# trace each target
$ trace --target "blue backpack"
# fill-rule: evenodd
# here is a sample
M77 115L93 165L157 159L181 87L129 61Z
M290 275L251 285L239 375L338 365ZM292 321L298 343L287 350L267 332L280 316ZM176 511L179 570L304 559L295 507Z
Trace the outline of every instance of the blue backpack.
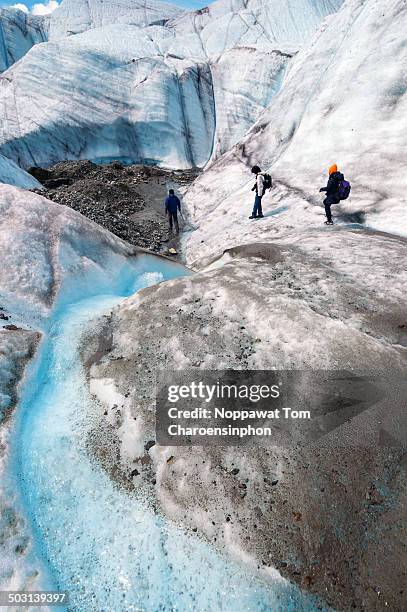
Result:
M340 200L345 200L349 197L351 189L351 186L349 182L345 180L341 180L339 183L338 190L338 196Z

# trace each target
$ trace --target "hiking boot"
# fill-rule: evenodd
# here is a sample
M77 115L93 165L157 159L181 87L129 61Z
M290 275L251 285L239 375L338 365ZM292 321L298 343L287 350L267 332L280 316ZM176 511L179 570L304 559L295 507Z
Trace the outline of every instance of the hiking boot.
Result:
M252 215L248 218L251 219L255 219L258 217L256 215Z
M262 218L265 216L263 214L259 214L257 218Z
M333 221L325 221L325 224L328 225L333 225Z

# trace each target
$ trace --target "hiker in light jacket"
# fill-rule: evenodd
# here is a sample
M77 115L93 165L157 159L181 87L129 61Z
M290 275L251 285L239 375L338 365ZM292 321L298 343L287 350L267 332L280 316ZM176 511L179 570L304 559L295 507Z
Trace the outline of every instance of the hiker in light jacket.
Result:
M252 214L249 219L261 218L264 216L262 210L262 198L265 192L264 177L261 170L258 166L254 166L251 171L252 173L256 175L256 183L251 190L256 192L255 200Z

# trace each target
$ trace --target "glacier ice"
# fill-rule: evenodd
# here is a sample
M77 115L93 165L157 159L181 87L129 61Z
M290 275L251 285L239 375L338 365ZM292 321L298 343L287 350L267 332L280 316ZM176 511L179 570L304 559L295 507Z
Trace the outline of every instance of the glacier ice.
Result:
M333 436L329 436L317 447L283 449L259 438L253 446L219 448L210 444L185 448L157 445L143 455L146 442L155 439L155 388L150 383L157 371L194 370L198 374L206 370L337 369L382 375L391 388L390 372L405 380L406 352L397 342L402 336L395 323L404 320L407 280L406 243L380 235L311 230L287 231L286 243L278 245L268 220L240 223L233 217L240 233L240 245L228 251L221 260L191 276L130 297L91 333L96 348L105 336L113 338L101 359L90 349L91 366L88 370L91 391L101 402L97 431L107 431L103 448L111 449L109 442L113 428L115 443L108 460L108 470L141 493L154 476L153 493L167 516L201 532L217 547L229 554L256 560L258 567L280 566L280 559L287 559L289 570L280 570L292 580L300 582L308 568L313 577L312 591L320 594L334 610L353 605L361 609L356 593L365 602L367 585L380 583L385 593L400 599L394 584L403 584L404 540L393 554L405 508L404 498L399 499L399 484L395 485L395 498L384 483L387 499L394 499L394 530L388 538L389 523L383 519L388 508L372 517L365 497L371 481L387 483L390 464L397 474L400 454L393 449L378 449L374 432L390 414L396 431L403 409L387 406L366 411L362 417L351 419ZM216 247L210 235L201 234L201 249L207 251L207 239L214 254L223 252L230 236L216 232ZM293 512L302 511L301 529L280 529L291 524ZM286 602L271 603L264 610L287 610ZM341 579L327 589L326 572ZM100 452L100 437L94 450L103 461L107 452ZM254 236L255 227L259 238L256 244L244 244ZM362 570L349 573L349 565L345 558ZM295 597L292 601L294 610L304 610ZM377 554L393 561L377 564ZM376 593L371 589L371 603L367 608L374 608ZM277 488L271 484L270 475L279 480ZM237 608L212 605L213 610ZM231 478L231 470L237 468L240 474ZM290 568L303 569L297 577ZM135 465L140 473L131 478ZM314 574L316 557L320 567ZM343 475L338 488L338 472ZM222 226L219 213L215 221Z
M106 277L114 287L114 277L109 276L109 265L125 266L126 258L135 253L135 249L70 208L56 204L37 194L7 185L0 185L0 241L3 265L0 270L1 306L14 314L13 323L33 326L42 329L57 296L62 282L71 276L75 276L77 285L82 276L93 269L96 293L100 283L106 283Z
M0 561L1 588L30 589L58 588L68 590L75 609L81 610L108 605L112 610L142 606L209 610L226 607L232 609L242 605L251 610L262 610L273 604L276 609L293 610L299 605L303 610L314 610L315 601L275 573L262 581L252 568L243 567L224 557L197 536L170 522L144 500L129 496L125 490L115 485L86 449L95 406L87 390L84 369L81 364L79 338L86 331L89 318L111 310L120 298L164 279L184 276L187 272L183 267L167 260L136 252L132 248L72 210L55 204L38 195L7 186L0 186L0 244L5 247L6 259L0 273L0 282L7 307L12 308L13 321L42 330L43 338L36 360L29 369L11 433L7 434L5 449L11 447L5 462L0 462L0 500L14 521L12 531L0 523L5 541ZM21 344L7 349L6 358L11 362L17 349L21 359L25 356ZM26 554L16 556L16 547L24 545ZM0 345L7 348L2 338L10 331L0 334ZM207 589L209 578L212 586L210 594ZM9 383L0 376L0 385Z
M118 23L136 25L143 27L154 24L163 24L167 21L180 15L184 12L181 8L169 3L156 0L110 0L106 3L102 0L64 0L56 10L50 15L50 22L49 35L51 40L80 33L90 29Z
M78 1L66 0L51 16L51 42L33 47L23 59L4 74L0 91L0 113L4 119L0 132L0 151L24 167L31 165L46 165L62 159L90 158L100 160L116 157L180 168L201 167L225 151L242 137L266 108L279 89L291 57L325 15L337 8L340 0L301 0L299 10L294 11L290 1L284 10L276 11L277 4L258 0L234 3L223 0L213 4L209 9L183 15L164 24L140 28L140 20L135 24L119 23L127 5L91 3L93 14L98 16L87 21L87 31L67 38L52 35L52 19L58 19L59 11L67 11L74 16L81 16L87 5ZM114 20L118 23L102 25Z
M404 128L407 111L407 92L405 70L407 51L404 34L407 24L407 6L395 0L388 0L385 16L380 4L374 1L353 0L344 5L337 14L326 21L309 44L301 50L290 65L280 92L271 102L269 107L241 141L212 165L193 185L185 200L190 206L190 220L196 229L186 240L187 257L190 262L213 254L214 249L241 244L242 230L248 242L282 238L297 233L299 241L305 240L306 232L323 225L322 197L317 190L326 183L328 167L336 162L353 185L350 199L331 209L341 225L352 227L353 221L382 230L407 235L407 180L404 170L404 161L407 157L407 134ZM276 181L276 188L264 198L265 219L259 225L246 220L252 209L251 177L250 168L254 163L271 172ZM282 206L280 214L273 214L273 208Z
M199 37L202 49L209 56L218 55L229 49L237 47L252 47L270 50L277 48L296 51L299 45L308 40L318 26L322 19L338 10L343 0L278 0L217 0L203 9L185 14L169 25L184 39L190 37Z
M13 161L0 154L0 183L7 183L19 187L28 189L33 188L41 188L41 184L36 179L21 168Z
M38 46L7 74L7 81L3 82L0 112L5 119L1 129L4 145L4 154L8 154L22 166L43 165L63 159L85 158L90 159L121 157L182 168L203 165L211 154L214 120L211 73L206 65L185 60L165 61L159 53L155 42L144 29L127 25L114 25L90 31L64 40ZM15 132L11 140L5 133ZM44 88L44 74L48 84Z
M7 312L8 322L18 329L0 329L0 547L0 582L3 589L13 590L46 588L46 568L39 553L39 547L33 546L33 535L29 525L27 507L23 509L16 490L16 475L11 471L16 456L10 448L11 433L16 424L14 418L3 419L5 413L9 415L16 402L17 391L26 363L32 358L41 336L46 337L53 322L51 314L57 310L64 312L67 304L88 296L103 294L106 300L105 306L112 305L118 296L124 296L169 276L174 277L185 274L185 269L177 264L158 257L143 254L69 208L57 205L39 195L7 185L0 185L0 241L2 265L0 270L1 306ZM28 398L32 398L37 367L34 361L29 368L31 385L26 386Z
M39 16L28 14L16 8L0 8L0 73L7 69L27 53L33 45L47 40L48 31L46 18Z
M13 7L0 8L0 72L4 71L25 55L35 44L61 38L95 28L116 23L130 24L145 27L152 24L164 24L171 19L181 15L185 12L176 6L155 0L117 0L108 3L100 0L64 0L59 7L49 15L43 16L30 14Z
M263 51L250 48L235 48L227 51L211 66L216 114L216 123L215 140L212 152L212 159L215 159L228 150L252 127L254 118L259 117L268 106L274 96L280 89L286 69L289 56L278 51Z

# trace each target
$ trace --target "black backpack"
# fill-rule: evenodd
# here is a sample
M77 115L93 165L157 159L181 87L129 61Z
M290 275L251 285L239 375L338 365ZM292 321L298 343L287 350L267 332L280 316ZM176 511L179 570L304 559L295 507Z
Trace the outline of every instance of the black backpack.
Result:
M264 182L264 191L269 190L273 187L273 183L271 175L267 173L266 172L263 176Z

